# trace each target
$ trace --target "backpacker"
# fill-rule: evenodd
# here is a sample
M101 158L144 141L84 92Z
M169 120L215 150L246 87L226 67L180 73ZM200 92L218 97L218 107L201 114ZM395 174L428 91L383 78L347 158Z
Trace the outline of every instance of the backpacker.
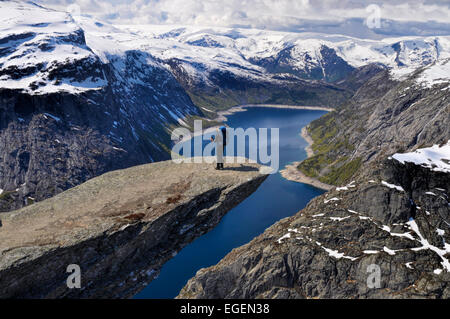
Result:
M226 128L227 127L223 126L221 127L220 128L220 129L222 133L223 141L223 145L225 146L227 142L227 137Z

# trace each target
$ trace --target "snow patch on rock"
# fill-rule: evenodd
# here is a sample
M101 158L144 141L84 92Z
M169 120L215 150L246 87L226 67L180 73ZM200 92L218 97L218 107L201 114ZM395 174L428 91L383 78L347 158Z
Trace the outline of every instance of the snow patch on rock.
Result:
M403 164L407 162L422 166L430 169L434 171L450 173L450 139L444 146L434 145L431 147L419 149L413 152L400 154L402 153L395 154L391 157Z

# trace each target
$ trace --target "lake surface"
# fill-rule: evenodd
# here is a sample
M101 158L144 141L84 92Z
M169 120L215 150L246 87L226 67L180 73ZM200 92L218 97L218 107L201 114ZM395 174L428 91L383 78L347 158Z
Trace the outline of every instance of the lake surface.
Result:
M159 276L138 294L134 298L175 298L190 278L194 276L199 269L217 264L221 259L233 249L247 243L260 234L267 228L281 219L293 215L306 206L311 199L325 192L308 185L289 181L283 178L279 172L269 176L257 190L240 204L226 214L218 225L208 233L200 237L184 248L173 258L164 265ZM326 111L269 108L261 107L250 107L247 111L234 113L228 117L227 125L236 128L241 127L245 129L250 127L259 128L279 128L280 141L279 145L280 157L280 171L287 164L307 158L304 148L308 145L300 136L301 129L310 122L326 113Z

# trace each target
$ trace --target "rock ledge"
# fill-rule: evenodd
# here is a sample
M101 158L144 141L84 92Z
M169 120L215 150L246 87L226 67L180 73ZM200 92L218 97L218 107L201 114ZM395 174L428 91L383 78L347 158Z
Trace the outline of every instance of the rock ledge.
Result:
M1 215L0 240L0 298L41 298L76 297L89 298L93 297L108 298L131 297L156 277L162 265L192 240L212 229L228 211L257 189L267 176L258 164L228 164L224 171L215 171L212 164L177 164L167 161L107 173L49 199L18 210ZM81 289L68 289L66 283L68 275L66 271L68 264L78 264L81 268Z

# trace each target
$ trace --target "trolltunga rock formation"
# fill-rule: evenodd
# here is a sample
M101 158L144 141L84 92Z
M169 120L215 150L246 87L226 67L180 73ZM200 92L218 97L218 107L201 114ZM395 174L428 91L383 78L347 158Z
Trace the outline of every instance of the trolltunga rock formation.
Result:
M222 171L215 171L212 164L177 164L167 161L110 172L90 180L57 196L12 212L2 214L0 228L0 298L57 298L61 297L102 298L131 297L156 277L162 265L183 247L196 238L213 228L228 211L257 189L267 176L258 164L230 164ZM75 263L81 267L81 289L69 289L66 283L68 275L67 266Z

